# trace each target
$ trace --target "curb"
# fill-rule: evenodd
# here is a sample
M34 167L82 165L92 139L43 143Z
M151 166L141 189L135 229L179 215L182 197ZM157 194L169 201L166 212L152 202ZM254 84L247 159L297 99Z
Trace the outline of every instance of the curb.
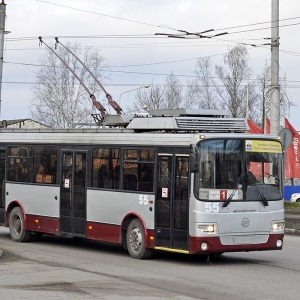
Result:
M294 229L285 228L285 234L296 235L300 235L300 230Z

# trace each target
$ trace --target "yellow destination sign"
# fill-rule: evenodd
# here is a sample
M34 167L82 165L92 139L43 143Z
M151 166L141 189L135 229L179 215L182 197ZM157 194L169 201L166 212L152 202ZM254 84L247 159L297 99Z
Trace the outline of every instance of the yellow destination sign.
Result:
M282 153L282 148L281 143L276 141L260 140L246 140L245 142L245 146L246 152L265 152L278 153Z

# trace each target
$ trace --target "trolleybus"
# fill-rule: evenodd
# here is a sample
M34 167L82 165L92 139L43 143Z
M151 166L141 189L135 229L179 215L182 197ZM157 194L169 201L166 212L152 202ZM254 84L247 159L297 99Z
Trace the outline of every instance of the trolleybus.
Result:
M276 136L247 134L247 120L227 118L225 111L181 110L151 111L148 116L128 115L106 116L102 127L66 129L0 129L0 174L1 186L0 215L5 226L9 228L11 238L17 242L28 242L36 235L48 234L83 238L120 244L124 246L132 257L141 259L150 257L154 250L159 250L191 254L206 254L243 251L278 250L282 249L284 234L284 211L282 173L282 144Z

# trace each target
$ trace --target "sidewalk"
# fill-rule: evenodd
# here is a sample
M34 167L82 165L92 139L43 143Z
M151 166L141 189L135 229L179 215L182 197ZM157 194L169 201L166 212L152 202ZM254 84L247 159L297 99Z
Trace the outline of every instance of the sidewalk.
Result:
M300 214L295 214L285 213L285 218L288 219L299 219L300 221Z
M294 214L286 213L285 216L285 220L286 224L285 233L288 234L300 235L300 214Z

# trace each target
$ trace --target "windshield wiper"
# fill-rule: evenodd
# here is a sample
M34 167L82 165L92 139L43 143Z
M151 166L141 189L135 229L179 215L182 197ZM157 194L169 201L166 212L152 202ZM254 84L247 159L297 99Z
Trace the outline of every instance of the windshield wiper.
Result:
M269 205L267 200L266 200L265 196L259 187L255 184L252 185L256 188L256 189L260 195L263 203L265 205L263 206L267 206Z
M242 181L245 175L245 173L243 173L237 178L236 183L236 187L229 196L227 200L226 200L222 206L223 207L227 207L231 201L236 192L238 188L239 183Z
M261 190L257 185L258 182L259 184L259 182L254 176L251 172L249 177L249 175L247 175L247 182L248 182L252 185L250 186L254 186L256 190L257 190L261 197L262 201L264 205L264 206L268 206L268 204L269 206L268 201L267 201L265 196Z
M223 207L227 207L232 200L238 188L238 184L242 181L245 175L243 172L237 179L236 184L237 187L234 189L222 206ZM257 183L252 183L252 184L258 192L261 197L262 201L264 205L265 206L269 206L268 202L265 196L261 190L256 184Z

